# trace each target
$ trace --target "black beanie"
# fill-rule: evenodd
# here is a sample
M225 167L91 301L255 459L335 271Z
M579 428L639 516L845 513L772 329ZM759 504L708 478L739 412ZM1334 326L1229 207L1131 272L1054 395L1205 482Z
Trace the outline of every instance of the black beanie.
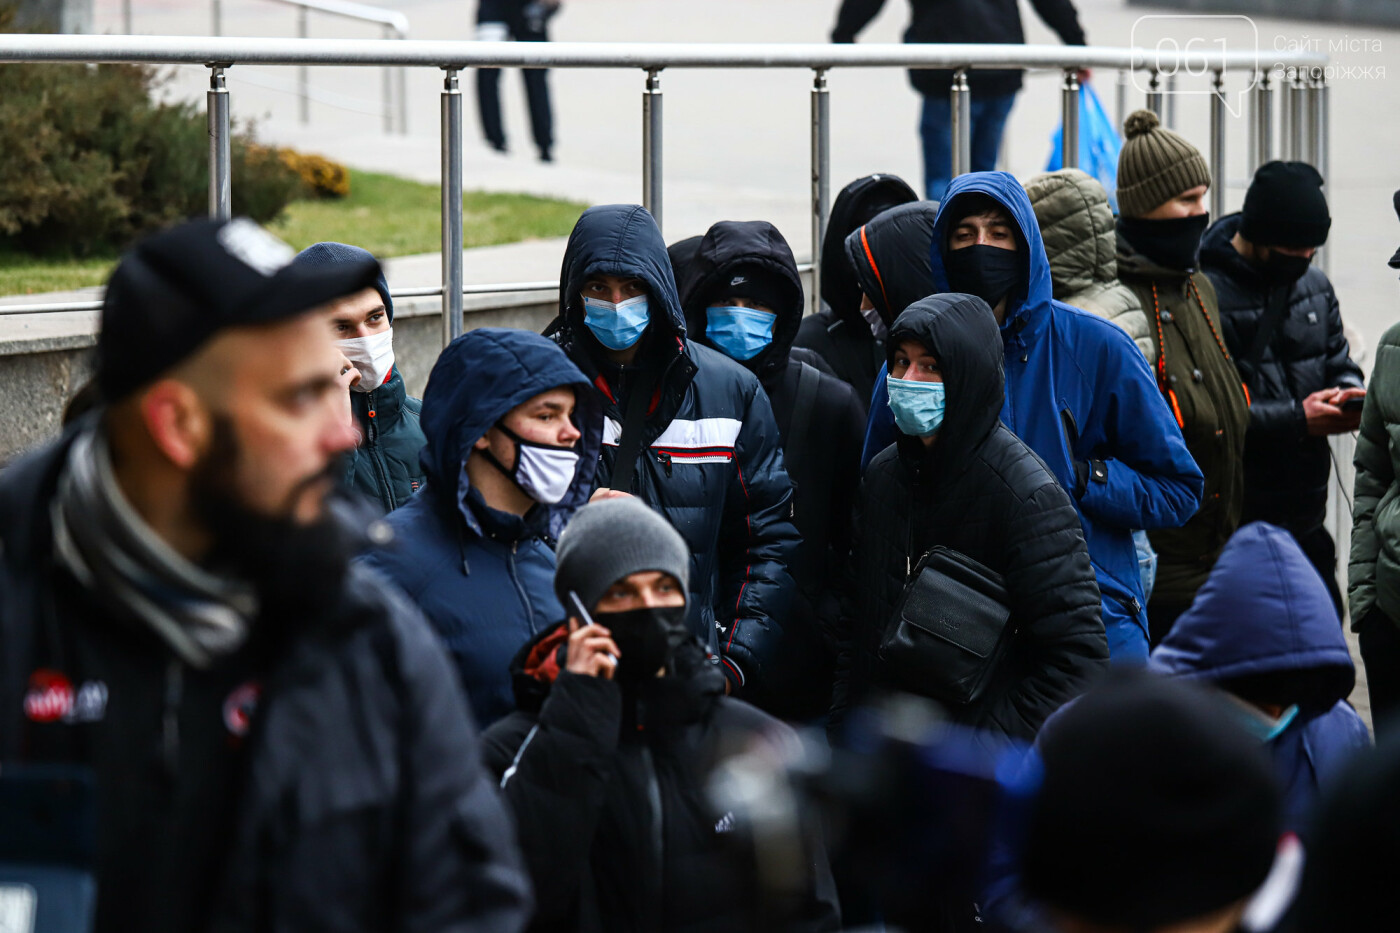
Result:
M1239 232L1250 243L1261 246L1279 246L1295 248L1320 247L1326 242L1331 221L1326 200L1322 190L1323 178L1313 166L1303 162L1271 161L1258 169L1245 195Z
M1025 891L1038 900L1090 923L1138 929L1169 925L1208 914L1245 899L1263 883L1271 868L1281 830L1281 795L1262 745L1237 725L1223 698L1205 692L1206 688L1137 671L1116 671L1052 722L1042 737L1044 783L1031 809L1023 865Z
M774 312L780 312L791 303L792 286L774 270L758 265L746 264L736 266L714 284L706 300L706 306L730 298L740 298L753 301Z

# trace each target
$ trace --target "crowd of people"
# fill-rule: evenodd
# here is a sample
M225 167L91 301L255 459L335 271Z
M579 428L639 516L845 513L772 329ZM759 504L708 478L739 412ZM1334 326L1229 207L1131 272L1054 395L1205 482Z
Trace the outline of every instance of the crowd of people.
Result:
M1384 884L1358 881L1395 847L1388 780L1398 759L1346 702L1356 681L1342 619L1358 630L1378 728L1400 717L1400 467L1390 439L1400 421L1400 324L1381 339L1369 394L1345 339L1335 291L1313 259L1331 224L1321 176L1305 163L1273 161L1257 170L1239 213L1210 222L1204 202L1213 179L1197 147L1142 110L1128 117L1115 197L1075 168L1029 178L977 170L924 199L891 174L856 179L837 196L822 253L822 310L810 316L792 249L769 222L723 222L669 249L650 213L635 204L592 207L579 218L563 254L557 319L543 333L482 327L446 346L415 400L393 356L393 300L378 261L356 246L321 242L298 255L249 220L191 222L144 239L123 258L107 286L93 380L61 437L0 472L0 819L17 828L0 863L32 863L42 906L53 891L102 930L708 930L1325 931L1343 908L1354 930L1387 913ZM1330 466L1327 436L1361 429L1347 598L1324 521ZM872 749L872 712L911 695L941 711L931 731L905 713L887 716L938 780L888 783ZM734 792L749 771L822 770L814 746L858 763L791 808L780 795ZM856 797L941 829L912 845L862 841ZM995 819L963 780L994 759ZM846 4L852 34L879 4ZM53 846L55 824L88 842Z

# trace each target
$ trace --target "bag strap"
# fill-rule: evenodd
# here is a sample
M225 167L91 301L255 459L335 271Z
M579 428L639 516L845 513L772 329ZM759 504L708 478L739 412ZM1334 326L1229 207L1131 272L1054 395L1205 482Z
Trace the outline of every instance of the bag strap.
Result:
M1251 381L1257 372L1262 356L1287 309L1287 289L1271 288L1269 292L1265 311L1247 357L1242 363L1242 375L1247 383Z
M619 440L618 454L615 460L611 480L612 488L622 492L632 493L635 485L635 463L643 445L642 440L649 401L656 383L656 379L650 379L633 386L629 397Z
M818 395L820 375L816 368L804 362L799 361L800 369L796 391L795 404L789 422L784 444L784 448L795 452L800 451L805 447L807 435L810 429L811 417Z

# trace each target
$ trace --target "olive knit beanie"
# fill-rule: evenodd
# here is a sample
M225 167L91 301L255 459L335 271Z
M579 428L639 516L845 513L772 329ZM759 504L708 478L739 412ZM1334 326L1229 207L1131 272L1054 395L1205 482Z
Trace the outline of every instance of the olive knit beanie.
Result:
M1124 124L1124 142L1121 149L1117 174L1117 198L1120 216L1139 217L1186 191L1201 185L1211 185L1211 174L1201 153L1181 135L1163 127L1155 113L1147 110L1139 110L1129 115Z

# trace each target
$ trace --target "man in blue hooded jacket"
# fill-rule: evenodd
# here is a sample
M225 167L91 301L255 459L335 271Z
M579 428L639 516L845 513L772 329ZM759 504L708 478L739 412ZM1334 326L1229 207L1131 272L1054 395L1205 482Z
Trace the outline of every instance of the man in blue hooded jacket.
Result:
M1148 655L1148 625L1132 530L1182 526L1198 508L1204 481L1139 349L1121 329L1099 317L1053 300L1049 264L1029 197L1015 177L1002 171L965 174L951 182L935 223L929 260L936 290L975 293L995 309L1003 340L1006 388L1001 420L1035 451L1070 494L1077 506L1102 597L1103 617L1113 662L1144 662ZM883 371L874 388L864 461L892 443L895 427L886 401L886 378Z
M1222 689L1238 701L1239 721L1269 749L1284 794L1286 829L1303 831L1316 801L1355 753L1371 745L1366 726L1347 701L1355 682L1355 670L1326 585L1294 538L1285 530L1261 521L1244 526L1230 539L1190 608L1180 617L1151 655L1150 667L1172 677L1206 682Z
M395 539L365 560L396 582L426 615L449 649L479 723L484 727L515 709L509 667L512 657L526 641L565 615L553 591L555 560L552 544L570 515L586 500L593 486L602 430L601 411L588 380L557 346L539 335L514 329L480 328L458 338L444 350L429 377L423 404L423 424L428 441L421 458L428 485L405 506L386 517Z
M590 380L605 414L602 459L597 472L603 495L634 494L666 517L685 539L692 552L688 622L724 670L727 690L735 693L771 663L795 589L789 570L800 540L791 520L792 487L783 463L780 434L770 404L755 375L721 353L689 340L666 245L651 214L638 205L605 205L584 212L570 236L561 271L560 316L552 327L553 336Z

